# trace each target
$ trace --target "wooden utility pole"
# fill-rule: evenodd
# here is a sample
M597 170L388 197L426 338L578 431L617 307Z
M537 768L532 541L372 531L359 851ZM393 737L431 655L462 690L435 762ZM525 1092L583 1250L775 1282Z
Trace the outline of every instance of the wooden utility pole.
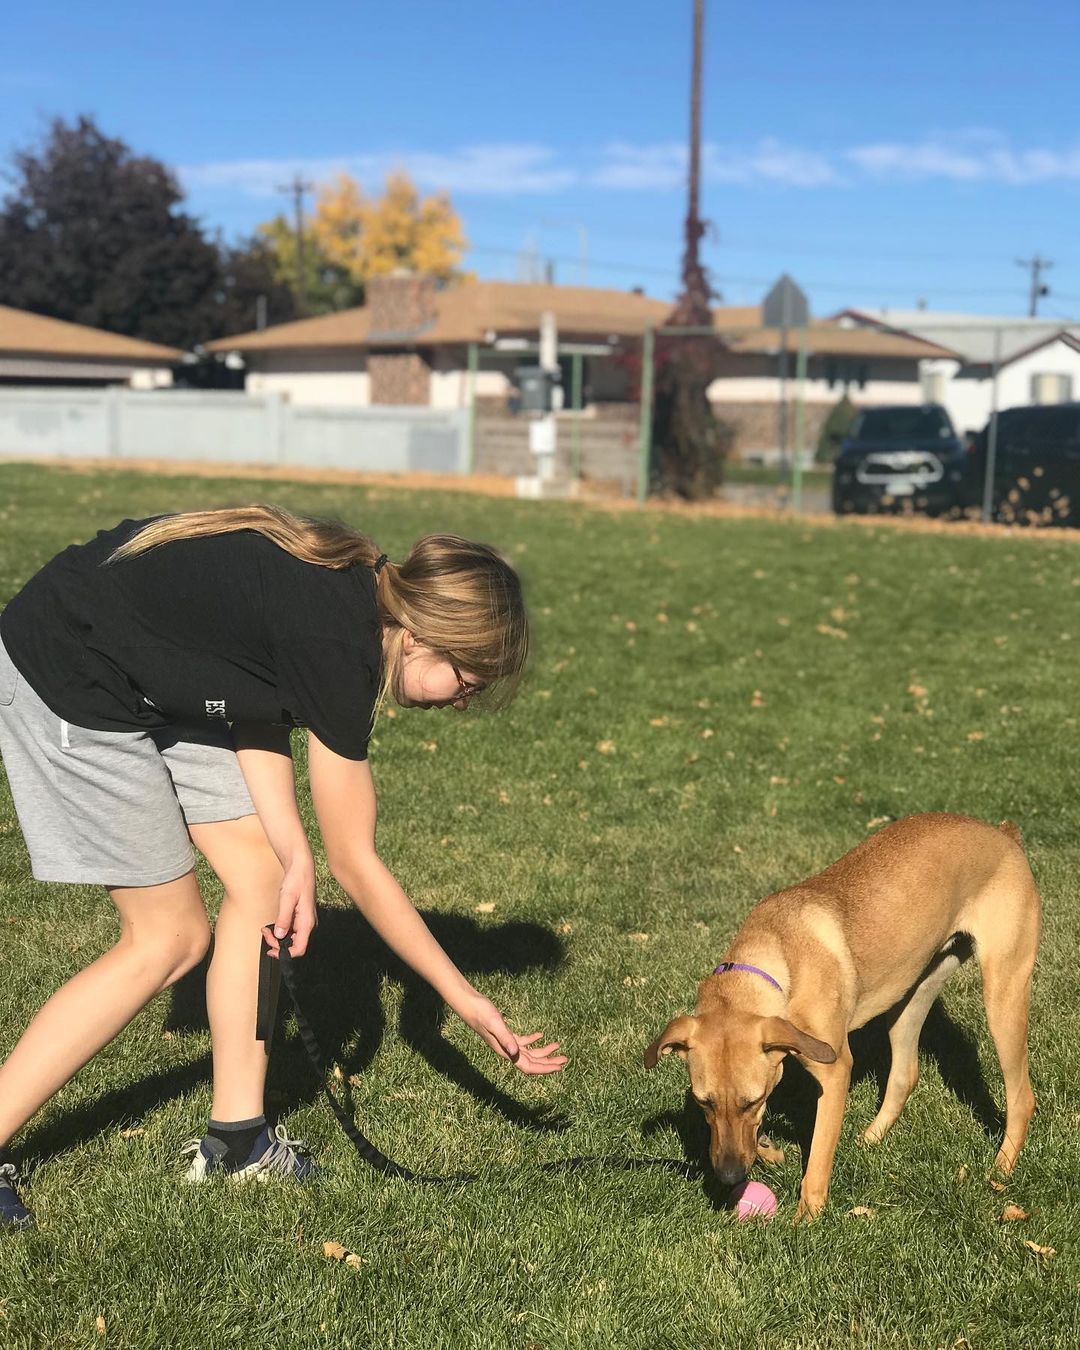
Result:
M298 171L289 184L280 186L277 190L292 199L294 207L297 261L296 303L300 313L305 314L307 310L307 297L305 257L304 217L303 202L305 194L314 190L315 184L306 181Z
M700 257L700 242L705 233L705 224L700 217L700 179L702 56L704 13L704 0L694 0L689 157L688 172L688 204L684 230L685 241L682 272L682 289L676 309L668 322L681 326L705 326L711 322L710 299L711 291Z
M1027 260L1017 260L1017 265L1031 270L1031 278L1029 294L1029 317L1037 317L1038 300L1049 293L1049 287L1041 282L1041 273L1053 266L1052 262L1043 258L1037 252L1034 258Z

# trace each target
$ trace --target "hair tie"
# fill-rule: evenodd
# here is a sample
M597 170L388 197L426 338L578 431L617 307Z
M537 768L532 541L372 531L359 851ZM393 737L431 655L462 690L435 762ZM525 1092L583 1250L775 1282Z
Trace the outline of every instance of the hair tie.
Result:
M376 577L377 577L388 561L388 555L384 554L381 554L373 565L373 571Z

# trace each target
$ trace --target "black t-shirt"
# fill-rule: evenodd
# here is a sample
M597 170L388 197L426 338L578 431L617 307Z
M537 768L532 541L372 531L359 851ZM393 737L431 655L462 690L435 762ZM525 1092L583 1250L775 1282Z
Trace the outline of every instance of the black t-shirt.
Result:
M251 530L171 542L124 561L103 565L112 552L148 522L127 520L88 543L67 548L35 575L0 615L0 633L14 663L45 703L60 717L75 724L102 730L146 729L167 724L248 721L307 726L331 749L350 759L365 759L380 678L381 646L373 572L362 564L339 571L303 562L261 535Z

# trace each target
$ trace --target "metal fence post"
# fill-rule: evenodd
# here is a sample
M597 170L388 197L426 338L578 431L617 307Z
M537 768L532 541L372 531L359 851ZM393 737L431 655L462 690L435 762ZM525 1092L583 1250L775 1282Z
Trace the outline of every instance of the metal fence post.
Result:
M990 522L992 518L994 483L996 468L996 460L998 421L997 411L998 399L998 381L1002 343L1000 326L994 329L994 351L992 368L991 411L987 435L987 447L982 514L983 522Z
M638 503L643 505L648 495L651 465L652 443L654 356L655 330L650 324L645 330L642 347L642 364L640 380L639 439L639 462L637 492Z
M572 356L571 377L571 402L574 415L572 426L572 448L571 473L574 480L580 479L582 467L581 432L580 422L582 411L583 381L583 357L581 352L574 352Z
M804 324L799 330L799 341L796 365L796 398L794 435L793 486L793 511L797 514L801 512L802 502L802 458L804 447L805 409L805 386L807 371L807 352L808 330Z
M471 341L468 345L467 382L467 407L468 411L467 434L467 473L472 474L476 472L476 379L478 368L478 344Z

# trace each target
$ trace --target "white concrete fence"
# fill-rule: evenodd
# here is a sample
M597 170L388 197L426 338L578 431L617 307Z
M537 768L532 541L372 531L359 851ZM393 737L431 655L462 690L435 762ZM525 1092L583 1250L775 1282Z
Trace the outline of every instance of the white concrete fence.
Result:
M387 472L425 471L450 474L470 472L468 410L418 407L325 407L291 404L275 392L257 395L227 391L162 390L150 392L111 387L86 389L0 388L0 456L199 460L241 464L302 466Z

